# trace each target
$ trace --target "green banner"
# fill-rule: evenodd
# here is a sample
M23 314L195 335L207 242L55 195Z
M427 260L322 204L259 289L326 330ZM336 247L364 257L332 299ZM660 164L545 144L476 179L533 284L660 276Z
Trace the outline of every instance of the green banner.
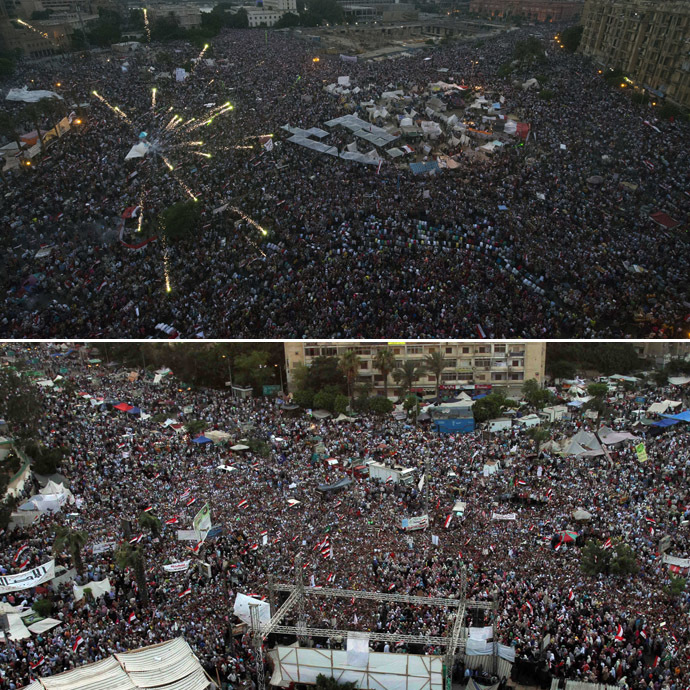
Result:
M209 531L211 527L211 515L209 503L206 503L194 518L193 523L194 530L201 533L205 533Z
M647 459L647 455L646 448L644 443L641 443L634 447L637 454L638 460L641 462L645 462Z

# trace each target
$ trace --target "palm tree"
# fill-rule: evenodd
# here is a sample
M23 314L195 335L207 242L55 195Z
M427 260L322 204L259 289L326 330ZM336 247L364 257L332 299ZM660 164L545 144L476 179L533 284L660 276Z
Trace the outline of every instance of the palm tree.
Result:
M143 529L149 529L154 537L160 536L161 520L148 512L144 511L139 515L138 522Z
M395 357L393 351L389 348L384 348L377 351L374 357L373 362L374 367L382 374L384 381L384 396L388 398L388 376L395 368Z
M354 350L348 350L341 355L338 365L343 374L347 377L348 397L350 401L350 407L352 404L352 392L354 380L359 370L360 364L360 359Z
M402 365L394 370L393 375L395 381L401 385L401 397L404 397L404 394L410 391L415 381L424 373L425 369L424 365L417 365L412 361L406 360Z
M438 399L439 391L439 386L442 373L448 365L449 361L445 359L439 350L435 350L425 357L425 366L427 370L435 376L436 382L436 396Z
M148 593L143 552L140 548L127 543L122 543L115 552L115 559L119 568L123 570L130 568L134 571L135 578L138 588L140 599L143 605L147 605L149 600Z
M46 151L43 137L41 133L40 123L46 118L52 118L59 113L60 107L54 98L43 98L38 101L30 104L25 107L23 111L23 117L31 122L36 129L38 138L40 142L42 152Z
M532 439L535 443L536 449L536 454L538 455L540 450L541 444L546 441L550 438L550 431L548 427L542 426L536 426L529 429L527 433L528 437Z
M83 531L75 530L65 526L59 526L56 531L53 547L54 552L58 553L62 551L66 548L69 552L74 566L79 574L83 574L84 568L83 562L81 556L81 550L87 541L87 533Z
M18 124L15 118L6 112L0 112L0 134L16 142L20 152L22 148L22 142L21 142L18 130Z

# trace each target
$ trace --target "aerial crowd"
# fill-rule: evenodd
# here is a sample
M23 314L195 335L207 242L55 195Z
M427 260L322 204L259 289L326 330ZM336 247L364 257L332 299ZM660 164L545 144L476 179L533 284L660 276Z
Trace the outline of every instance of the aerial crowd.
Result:
M13 345L14 354L48 377L64 376L61 387L37 388L42 408L39 438L46 447L67 449L58 469L76 499L74 504L11 527L0 535L0 571L5 574L32 569L53 557L67 569L75 565L68 549L52 549L59 526L84 532L83 573L74 575L79 586L109 577L110 591L89 600L76 600L71 581L3 595L0 602L20 610L48 597L57 628L19 640L8 639L0 649L0 688L19 688L37 675L47 676L106 655L184 635L211 676L238 688L254 682L255 662L251 640L232 613L237 593L270 598L269 573L279 584L295 583L295 557L300 555L305 585L457 599L465 577L467 598L486 607L467 610L466 626L494 625L496 641L515 648L515 665L552 676L636 688L683 689L688 683L690 592L669 593L670 572L661 555L688 558L690 435L685 424L673 425L657 436L632 422L640 391L623 393L610 401L603 423L636 436L609 447L605 455L558 456L550 443L596 427L580 412L554 424L538 455L534 440L516 430L493 434L440 435L428 426L368 415L353 421L316 420L302 412L287 412L273 399L236 400L226 391L186 389L172 374L157 381L147 374L135 381L121 365L90 365L76 354L57 357L51 345L25 351ZM430 637L448 636L452 618L444 607L309 598L305 609L310 627L397 633ZM580 569L582 549L591 541L607 542L628 544L639 569L635 575L587 575ZM316 488L353 475L352 468L369 460L416 468L414 483L407 486L359 477L345 490L328 496ZM138 584L135 570L119 566L113 550L132 540L144 558L146 593ZM213 532L202 542L179 540L178 530L191 530L193 518L205 503L210 507ZM227 432L228 443L196 443L180 424L203 419L206 433ZM670 397L688 406L688 392L673 386L649 388L644 406ZM379 651L444 654L439 644L372 644ZM429 510L429 530L402 531L402 520ZM142 513L160 519L160 534L137 523ZM338 646L343 640L335 635L311 640L311 644ZM644 440L648 459L642 464L633 446ZM33 480L27 483L19 504L39 489ZM136 416L113 406L123 401L142 412ZM428 460L427 493L417 487ZM582 508L592 519L578 523L572 513ZM189 566L170 573L163 566L186 561ZM467 504L449 522L456 500Z
M634 104L627 89L609 86L591 61L558 48L549 30L531 26L477 41L454 42L393 60L344 62L336 55L318 55L315 45L278 32L225 31L193 67L200 50L186 43L152 44L124 56L111 51L69 55L38 64L23 61L3 86L51 90L62 96L66 116L75 104L72 129L27 166L7 172L1 218L10 231L2 238L4 302L0 334L13 337L159 337L158 323L185 336L459 337L476 335L478 328L488 336L665 337L681 334L687 314L688 243L678 230L655 224L648 216L657 211L686 223L690 206L690 171L686 154L687 122L657 119L655 106ZM284 126L310 128L347 113L369 118L361 102L379 103L382 94L398 88L411 98L387 104L392 118L375 122L383 127L414 110L416 125L423 119L430 84L440 80L468 86L470 93L503 100L502 111L531 126L526 143L518 139L491 156L475 153L482 140L473 140L469 148L425 141L412 143L418 159L425 144L429 160L441 151L456 158L457 167L422 176L383 153L381 166L362 165L290 144ZM187 239L167 239L158 218L172 204L197 198L199 219ZM500 67L512 61L516 43L538 34L547 53L543 61L517 64L509 77L497 76ZM186 130L173 146L170 121L175 114L185 121L215 117L210 125ZM473 119L468 97L447 103L474 130L493 126ZM157 153L126 161L125 156L145 131ZM359 94L332 94L323 88L347 74ZM547 100L521 83L537 75L551 94ZM186 80L175 81L172 67L188 66ZM21 104L4 101L10 114L21 119ZM345 145L352 137L336 129L330 136ZM33 122L18 122L19 131L34 129ZM38 123L47 130L54 124L55 116ZM228 101L234 109L214 115ZM203 152L190 143L203 140Z

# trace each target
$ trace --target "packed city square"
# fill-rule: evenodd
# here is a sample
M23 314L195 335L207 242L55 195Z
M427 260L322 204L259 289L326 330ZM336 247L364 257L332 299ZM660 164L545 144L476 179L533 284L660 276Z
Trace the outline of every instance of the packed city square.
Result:
M93 51L19 65L2 88L52 91L62 97L63 112L37 124L47 132L64 115L69 129L27 164L5 170L1 280L4 297L0 334L9 337L161 337L162 333L208 337L462 337L483 333L490 337L670 337L683 333L688 311L688 246L681 229L690 209L687 120L657 118L657 107L633 102L630 85L610 85L593 62L559 48L551 29L534 26L417 50L396 59L354 61L319 52L318 44L281 32L225 30L205 53L187 42L143 44L137 52ZM167 238L160 215L175 203L195 199L198 218L190 236ZM546 56L515 63L509 76L498 76L500 67L512 64L517 43L537 36ZM9 115L20 117L24 103L2 100ZM359 130L333 119L356 115ZM19 122L20 133L35 130L35 122Z
M602 419L571 406L570 418L552 423L538 453L534 438L514 427L499 433L440 434L428 423L397 420L390 415L321 420L276 398L233 399L228 391L192 389L167 370L147 373L52 345L3 346L3 369L15 367L40 399L39 429L31 447L64 450L55 475L29 478L17 499L14 518L0 536L0 570L4 576L30 572L53 558L62 576L32 588L0 595L3 613L50 621L43 632L5 632L0 649L0 689L12 689L115 653L184 635L210 677L227 688L254 687L256 667L250 636L232 610L238 594L269 598L269 575L282 584L296 582L295 558L301 558L305 588L326 587L426 597L458 598L465 576L468 600L494 604L496 611L466 611L468 627L494 626L494 641L514 650L513 676L519 667L523 683L562 678L639 689L681 690L690 684L688 621L690 591L672 589L671 575L687 575L690 438L686 421L654 427L655 410L672 409L678 418L688 406L688 384L613 386ZM449 611L432 606L309 598L305 613L310 627L434 637L448 635ZM615 554L625 547L636 565L625 574L585 574L580 564L592 542ZM416 469L408 485L371 479L359 470L370 460ZM434 645L371 643L376 651L444 654ZM212 526L200 542L188 536L196 516L208 504ZM427 506L430 524L427 530L403 531L401 521L422 515ZM67 531L83 533L78 559L57 537ZM347 477L355 480L341 492L317 490ZM311 645L338 648L341 638L312 638ZM122 565L121 552L140 554L140 565ZM185 431L191 420L202 421L203 435ZM9 418L5 436L22 436ZM454 673L471 675L460 662ZM644 409L648 425L636 423Z

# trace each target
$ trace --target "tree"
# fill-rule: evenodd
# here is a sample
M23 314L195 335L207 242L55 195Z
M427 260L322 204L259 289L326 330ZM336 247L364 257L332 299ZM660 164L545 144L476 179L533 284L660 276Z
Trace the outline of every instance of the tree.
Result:
M523 397L529 404L537 409L541 409L554 399L551 392L541 387L535 379L530 379L525 381L522 388Z
M542 426L536 426L529 429L527 433L528 437L535 442L535 451L538 455L540 450L541 444L546 441L550 438L550 431L548 427Z
M193 436L197 435L202 432L208 427L208 423L206 421L197 419L188 420L184 425L188 433Z
M19 439L27 439L33 437L37 433L39 420L42 413L42 407L34 387L28 385L25 378L12 371L0 371L0 416L10 423L13 435Z
M346 377L349 402L352 403L353 389L353 384L356 376L359 371L360 363L360 359L354 350L348 350L340 357L339 364L340 369Z
M584 26L573 26L563 30L560 34L560 41L568 52L575 53L578 48L583 34Z
M149 600L145 568L145 560L142 550L138 546L134 546L128 543L124 543L119 546L115 552L115 560L118 566L121 570L125 570L129 568L133 570L138 589L138 594L143 605L147 605Z
M74 530L65 526L59 526L56 531L53 547L55 553L59 553L65 549L69 551L74 567L80 575L84 573L84 567L81 555L81 550L86 543L88 538L86 532L82 531Z
M248 384L252 385L255 393L261 394L263 391L263 386L274 378L274 367L268 365L269 357L269 353L264 350L257 349L250 352L240 354L235 357L233 370L235 374L235 381L243 385Z
M301 389L294 392L293 397L294 402L298 405L303 408L314 408L314 402L315 392L310 389Z
M161 41L181 39L186 36L186 32L180 26L179 21L172 11L167 15L158 17L155 21L151 23L151 35L152 41Z
M576 373L576 368L573 362L566 360L558 360L547 365L547 370L554 379L572 379Z
M274 25L274 29L289 28L301 25L300 24L300 16L297 14L291 12L287 12L280 17L280 18Z
M98 21L89 33L89 40L96 45L103 47L107 47L114 43L120 42L121 36L121 17L118 12L110 9L99 8L99 17Z
M249 27L248 15L245 8L240 8L238 11L228 17L226 21L226 25L230 28L238 28L240 29Z
M309 368L308 387L317 391L322 389L326 386L335 386L346 392L346 380L342 371L339 366L339 362L336 357L324 356L319 356L313 360Z
M544 53L544 47L542 43L538 38L532 37L525 40L518 41L515 46L514 53L514 58L522 62L526 62L531 61L538 57L543 57Z
M386 397L380 396L376 396L369 399L369 403L368 405L369 409L373 414L382 415L390 414L394 410L394 405L392 401Z
M403 364L395 369L393 373L394 380L401 386L401 396L410 391L414 383L425 371L423 365L416 365L413 361L407 360L403 362Z
M605 550L600 542L593 540L588 540L580 552L580 565L582 572L588 575L594 575L608 571L611 555L609 550Z
M344 22L344 12L341 5L335 0L307 0L307 12L318 19L320 24L322 20L332 24L339 24Z
M403 402L403 406L408 416L412 415L416 427L417 420L419 413L420 408L419 399L416 395L412 394L407 395Z
M314 408L319 409L324 409L334 413L335 410L335 404L336 398L340 393L339 388L332 386L328 386L323 389L314 395L313 402Z
M346 413L350 402L347 396L341 394L335 395L334 404L334 412L339 415Z
M682 594L685 589L687 582L686 578L680 577L676 577L671 575L670 585L664 587L664 591L667 596L672 600L676 599Z
M0 77L8 77L14 74L15 69L15 65L14 61L3 56L0 60Z
M13 140L18 146L18 150L22 151L22 143L20 139L18 123L14 117L9 112L0 112L0 135Z
M436 398L439 394L439 390L440 380L443 372L447 367L449 362L443 356L440 350L436 350L425 356L425 368L427 371L435 376L436 384L435 388Z
M605 410L605 397L608 392L608 386L604 383L590 383L587 388L588 394L594 398L586 403L585 408L595 410L601 414L604 414Z
M155 516L150 514L150 512L143 511L139 516L138 521L141 528L150 530L151 533L155 539L160 535L161 523L160 519Z
M193 201L181 201L174 204L162 212L159 218L161 231L169 240L177 240L189 238L199 226L201 215L201 209L199 204Z
M492 393L475 401L472 407L473 415L476 423L481 423L499 417L506 407L506 397L499 393Z
M315 688L318 690L357 690L357 683L354 681L339 683L334 677L328 677L323 674L318 674L316 680Z
M55 112L55 105L52 98L43 98L38 101L30 104L25 107L22 113L23 118L31 122L37 133L38 139L40 143L41 150L45 152L45 145L41 129L41 123L46 116Z
M635 553L630 546L622 542L614 543L613 553L609 567L609 573L620 576L637 574L639 571L639 567Z
M384 381L384 397L388 398L388 377L395 368L395 357L393 351L389 348L383 348L377 351L373 359L373 366L382 374Z

